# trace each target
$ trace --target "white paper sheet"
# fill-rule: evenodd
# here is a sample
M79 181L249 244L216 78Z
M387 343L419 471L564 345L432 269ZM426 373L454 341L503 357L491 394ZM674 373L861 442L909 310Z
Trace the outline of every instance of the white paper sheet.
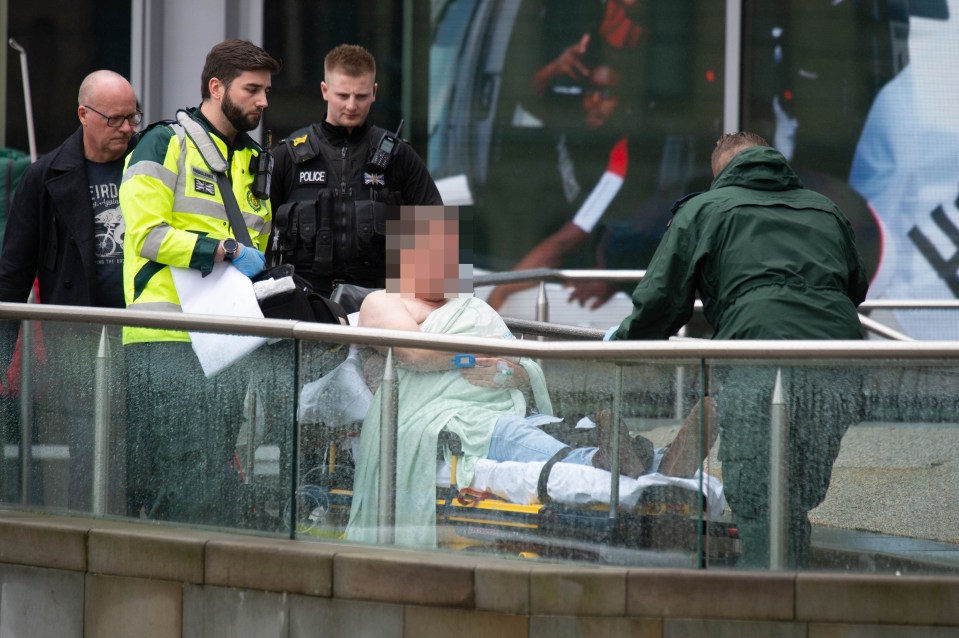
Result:
M263 318L251 281L231 264L224 262L217 262L211 274L204 278L199 270L170 267L183 311L187 313L240 317ZM230 335L196 332L190 332L193 348L204 372L208 378L245 356L268 341L265 337Z

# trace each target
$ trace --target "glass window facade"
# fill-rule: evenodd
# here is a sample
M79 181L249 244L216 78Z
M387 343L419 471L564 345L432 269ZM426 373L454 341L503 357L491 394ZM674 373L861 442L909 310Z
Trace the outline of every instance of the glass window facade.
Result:
M263 5L263 44L284 61L263 126L277 140L322 116L322 57L339 42L363 42L379 60L377 102L370 121L393 131L403 118L403 134L427 163L452 203L471 203L475 266L496 271L542 266L567 267L645 268L669 222L671 204L683 195L710 187L710 152L726 121L761 134L788 158L806 185L834 199L850 219L872 281L870 299L955 300L959 291L955 157L956 88L951 67L959 55L955 26L957 7L951 0L742 3L740 112L724 114L726 5L715 0L646 3L633 0L409 0L403 4L369 0L347 4L284 0ZM75 129L73 98L81 78L93 68L110 68L129 75L131 4L115 0L53 7L33 3L9 3L9 34L29 51L38 151L49 151ZM935 311L894 310L876 317L916 339L959 338L959 325ZM8 51L7 145L22 150L28 147L18 55ZM590 323L590 314L583 310L576 323ZM608 286L597 299L609 297L616 289Z
M54 3L8 2L8 35L19 43L27 52L37 150L40 155L55 148L79 126L77 115L77 92L84 77L93 70L108 69L130 77L131 3L125 0L83 0L78 2ZM20 58L17 52L7 47L6 146L25 151L29 149Z

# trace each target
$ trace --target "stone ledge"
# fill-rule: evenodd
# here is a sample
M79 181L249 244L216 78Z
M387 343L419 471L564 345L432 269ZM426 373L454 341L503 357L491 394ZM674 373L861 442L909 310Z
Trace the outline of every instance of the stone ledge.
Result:
M333 590L333 563L336 552L331 545L285 540L261 539L236 540L211 540L205 546L205 584L325 597L331 597Z
M744 619L770 621L793 620L795 616L795 574L682 569L668 570L654 569L634 570L628 574L627 595L627 613L632 616L733 619Z
M796 575L796 619L803 621L854 623L938 625L959 626L959 578L954 577L890 576L862 576L847 574L800 573Z
M530 574L530 568L522 565L511 567L503 570L502 566L480 564L475 568L474 577L474 584L477 610L484 611L492 611L510 614L526 615L530 613L530 595L531 591Z
M48 517L7 516L5 511L0 518L0 562L83 572L87 571L87 536L89 525L80 520Z
M183 536L176 529L164 530L102 529L92 528L88 537L88 568L91 573L115 576L137 577L199 584L204 582L204 547L206 539L195 535Z
M627 569L610 567L585 571L558 566L552 568L545 566L538 566L530 573L530 610L532 614L587 616L623 616L626 612Z
M338 598L395 603L459 607L469 609L475 608L474 566L456 561L444 561L445 556L418 552L398 552L380 556L346 551L335 555L333 573L333 595Z
M123 583L137 584L146 595L151 581L167 595L187 584L299 595L314 601L337 601L335 607L386 609L392 614L412 606L482 613L481 619L532 618L592 618L603 627L603 619L741 621L809 626L857 625L959 628L959 578L951 576L917 576L899 577L841 573L772 573L713 570L630 568L532 562L473 555L307 541L171 527L135 522L109 521L7 511L0 514L0 562L86 574L87 596L100 590L123 591ZM621 627L655 626L629 622Z

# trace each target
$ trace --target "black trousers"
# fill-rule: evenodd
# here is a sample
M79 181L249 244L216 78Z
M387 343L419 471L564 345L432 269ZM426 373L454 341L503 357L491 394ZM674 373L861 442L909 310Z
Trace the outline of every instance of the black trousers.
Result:
M128 515L180 522L234 527L239 521L239 475L234 464L237 436L243 416L243 400L249 380L248 366L242 360L211 378L205 376L189 342L154 342L124 346L128 372L127 423Z

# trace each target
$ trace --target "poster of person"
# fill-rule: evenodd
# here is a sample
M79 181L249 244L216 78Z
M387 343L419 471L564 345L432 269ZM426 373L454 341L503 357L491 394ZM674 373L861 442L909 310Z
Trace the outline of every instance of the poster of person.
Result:
M722 32L712 26L723 21L723 3L689 0L650 3L639 0L520 0L514 1L454 0L434 3L435 36L431 49L428 165L435 178L465 177L473 210L473 255L477 269L493 271L542 267L588 268L602 265L604 235L619 223L647 237L633 252L631 268L644 268L669 220L669 203L689 190L709 187L709 152L722 124ZM522 316L524 308L507 306L515 290L500 287L488 292L491 305L513 316ZM600 306L618 289L614 286L583 301ZM560 288L558 308L577 290ZM609 311L621 319L623 308Z
M959 82L954 71L959 55L959 1L908 2L911 13L908 24L908 64L882 88L872 105L855 150L848 183L868 201L880 222L882 252L877 275L871 284L869 299L910 299L953 300L959 297L959 107ZM959 339L959 323L952 312L940 310L897 310L891 316L900 330L917 339Z
M473 216L473 256L478 272L536 268L645 269L669 221L672 202L686 194L710 187L709 156L724 124L726 3L710 0L434 0L434 38L430 51L429 166L435 178L458 178ZM952 299L959 295L959 218L954 135L957 125L954 80L948 70L959 54L954 0L820 0L773 2L743 1L739 128L759 133L786 156L805 185L835 200L851 220L872 282L870 299ZM605 327L626 316L632 284L580 283L567 289L555 283L550 297L553 321ZM874 316L916 338L948 338L959 329L943 312L902 311ZM478 292L508 316L531 316L535 290L503 285Z

